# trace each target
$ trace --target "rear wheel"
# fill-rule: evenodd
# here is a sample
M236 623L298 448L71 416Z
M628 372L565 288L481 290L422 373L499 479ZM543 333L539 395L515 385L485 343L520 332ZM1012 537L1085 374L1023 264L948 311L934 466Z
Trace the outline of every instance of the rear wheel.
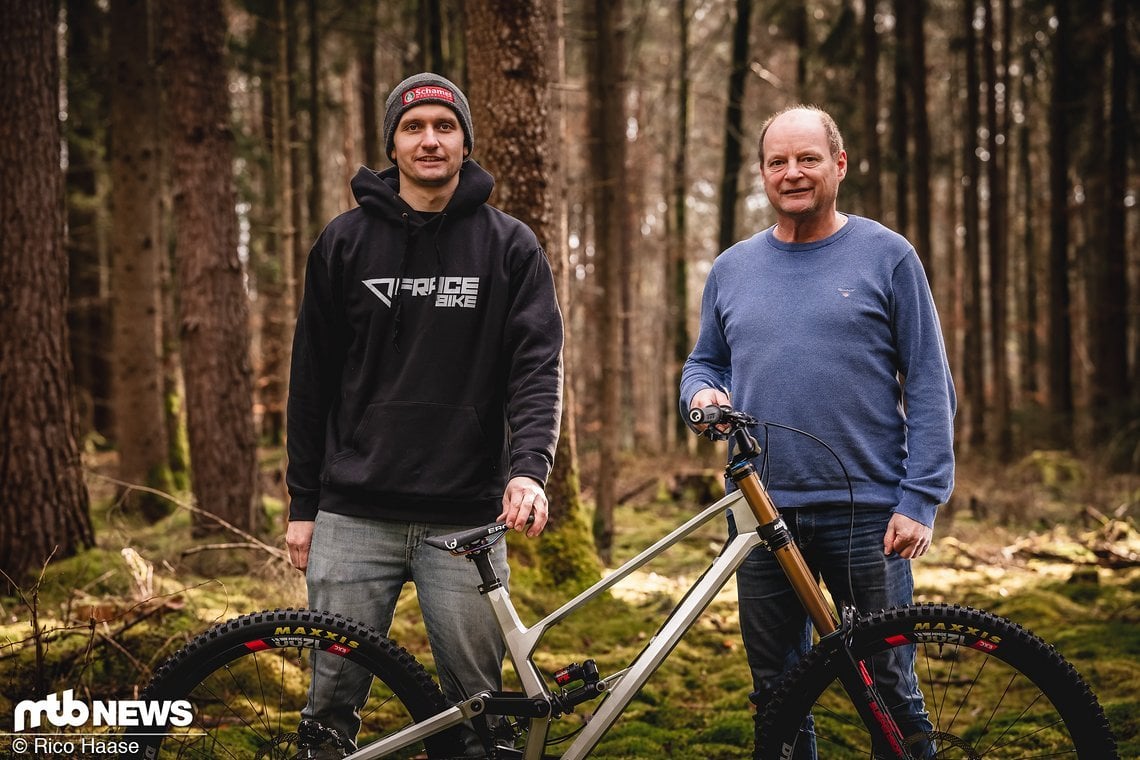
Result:
M163 735L144 735L128 737L141 742L143 758L252 758L282 760L298 756L298 728L312 674L309 656L340 657L341 671L351 663L366 669L374 676L369 701L361 711L362 726L358 741L363 744L441 712L449 704L426 670L408 652L374 630L338 615L306 610L279 610L243 616L216 626L197 637L160 667L141 698L156 701L188 700L193 712L193 722L184 726L167 726ZM459 754L459 737L454 727L395 757L413 757L427 750L433 758Z
M1036 757L1108 760L1118 757L1112 732L1096 697L1072 666L1049 644L1007 619L962 606L922 604L882 611L861 617L853 626L851 650L861 662L894 646L916 646L916 671L934 730L930 735L912 738L912 752L921 757L918 747L934 745L934 754L925 754L938 760L1001 760ZM873 758L870 736L838 680L832 659L843 655L815 649L786 676L760 718L760 758L799 759L814 739L820 758Z

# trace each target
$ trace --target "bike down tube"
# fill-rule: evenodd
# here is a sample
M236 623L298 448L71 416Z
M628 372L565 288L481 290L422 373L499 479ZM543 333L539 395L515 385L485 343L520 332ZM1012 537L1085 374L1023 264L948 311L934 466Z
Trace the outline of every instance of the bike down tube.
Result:
M746 530L735 536L681 602L630 666L623 671L620 679L596 710L577 738L562 756L562 760L577 760L588 755L621 715L630 702L677 645L683 635L706 609L754 548L760 544L761 539L755 530Z
M533 663L532 656L547 631L590 601L615 585L714 518L723 514L741 502L744 496L739 492L734 492L717 501L628 561L601 580L528 629L521 621L505 588L493 589L487 596L502 629L505 642L525 694L531 697L549 697L550 693L541 674ZM525 752L527 760L540 757L553 718L530 719ZM755 522L750 511L745 510L735 519L742 538L750 537L749 549L758 542ZM742 551L727 573L713 586L698 610L697 615L708 605L747 555L747 551ZM633 664L603 680L610 684L621 682L644 660L644 653ZM665 657L663 655L641 679L642 684ZM590 749L606 731L602 730L586 749ZM625 699L626 704L636 691L635 687ZM619 708L606 727L622 712ZM613 696L608 696L603 704L613 701ZM580 738L571 746L579 746ZM681 628L682 633L692 621ZM596 714L591 723L597 722Z
M366 745L346 756L345 760L375 760L397 751L482 713L487 694L483 693L451 707L425 720L411 725L406 728L375 742Z

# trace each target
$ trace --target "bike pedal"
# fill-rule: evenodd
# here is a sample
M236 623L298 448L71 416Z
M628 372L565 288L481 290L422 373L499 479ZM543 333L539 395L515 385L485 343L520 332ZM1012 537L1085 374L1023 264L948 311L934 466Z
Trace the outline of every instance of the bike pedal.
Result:
M316 721L306 719L301 721L298 728L299 738L297 760L338 760L348 755L354 748L351 742L347 741L339 732L334 729L324 726Z

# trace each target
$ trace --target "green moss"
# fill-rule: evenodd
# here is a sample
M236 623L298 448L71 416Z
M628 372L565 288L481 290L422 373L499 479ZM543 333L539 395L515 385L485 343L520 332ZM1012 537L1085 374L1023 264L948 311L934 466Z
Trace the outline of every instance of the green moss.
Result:
M305 605L304 577L282 562L256 550L210 550L186 554L200 545L191 538L189 513L179 508L152 526L123 512L106 492L92 498L98 546L48 567L36 598L43 629L57 629L44 636L45 667L37 668L26 603L18 598L0 599L5 621L0 632L0 655L9 657L0 668L0 716L12 714L13 699L27 698L32 684L42 683L47 692L79 687L97 698L130 695L165 657L215 622L259 609ZM738 629L735 599L716 601L639 693L591 758L598 760L670 758L731 760L750 757L752 735L751 680ZM1140 755L1140 570L1087 570L1061 580L1031 580L1027 585L1002 587L984 577L936 587L939 594L1011 617L1054 645L1077 668L1102 701L1120 743L1122 758ZM594 658L605 676L626 665L642 651L680 595L720 549L725 525L715 521L546 634L536 655L540 670L548 675L571 663ZM600 575L592 555L586 506L565 530L549 530L538 541L511 534L512 596L525 625L554 610ZM696 512L696 502L657 499L623 505L616 511L615 562L630 558ZM433 664L411 586L400 599L391 636L430 668ZM267 494L261 502L268 522L262 539L278 548L285 503ZM152 602L144 604L138 575L124 559L123 548L133 551L152 567ZM554 735L565 735L584 721L598 703L587 703L556 725ZM104 604L117 616L91 629L89 612ZM280 467L280 458L269 452L260 460L267 472ZM571 570L565 576L551 573L567 559Z

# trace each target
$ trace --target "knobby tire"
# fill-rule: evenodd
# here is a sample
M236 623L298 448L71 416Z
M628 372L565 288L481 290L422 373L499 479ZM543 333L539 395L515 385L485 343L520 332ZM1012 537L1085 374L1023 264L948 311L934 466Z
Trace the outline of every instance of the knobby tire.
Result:
M854 623L851 638L854 657L869 663L871 656L895 646L916 645L916 671L934 730L935 760L1012 760L1016 758L1077 758L1081 760L1111 760L1118 757L1115 741L1101 706L1087 684L1055 648L1017 624L999 616L959 605L917 604L864 615ZM817 647L786 675L758 719L758 756L767 760L799 760L814 735L819 757L831 760L873 757L870 736L837 680L835 660L844 655ZM805 722L810 712L815 725Z
M297 728L311 676L310 652L319 651L365 668L375 677L369 701L362 710L361 744L430 717L449 706L447 700L426 670L411 654L371 628L334 613L289 609L252 613L217 625L193 639L158 669L141 697L146 700L189 700L195 719L189 726L169 726L125 737L142 743L141 758L250 758L283 760L297 755ZM458 755L457 730L449 729L399 757L412 757L426 750L432 758Z

